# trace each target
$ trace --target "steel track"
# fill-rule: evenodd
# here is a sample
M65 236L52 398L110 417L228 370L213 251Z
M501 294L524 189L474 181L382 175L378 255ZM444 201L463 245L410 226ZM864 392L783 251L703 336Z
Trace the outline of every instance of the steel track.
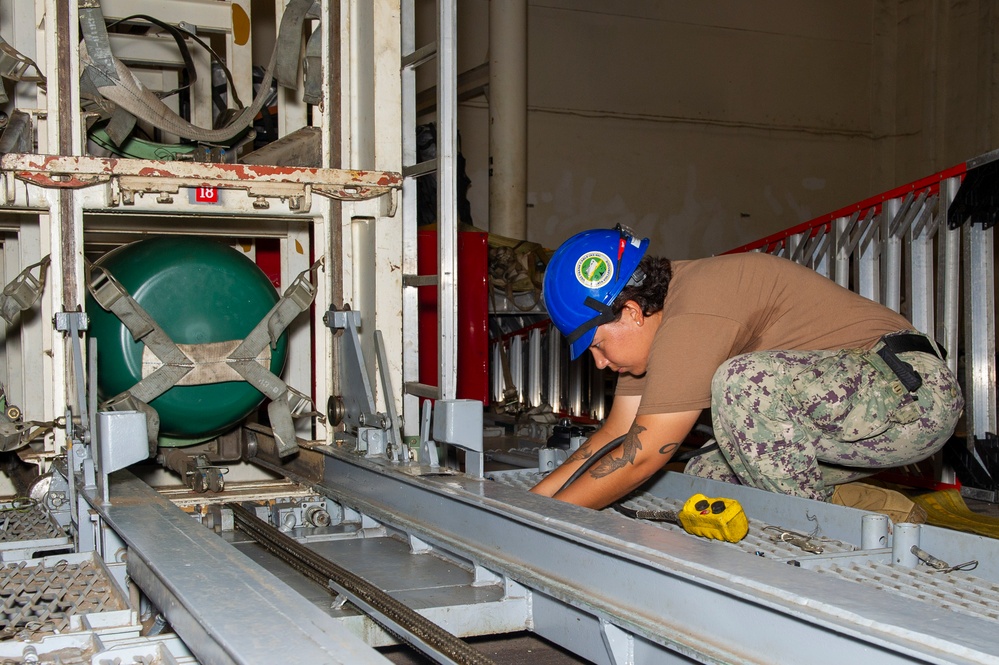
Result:
M255 516L252 512L237 504L231 503L224 506L232 511L235 526L276 556L307 577L336 593L330 586L343 589L350 600L382 627L438 662L460 665L494 665L494 661L474 649L462 640L429 620L364 579L323 557L278 529Z

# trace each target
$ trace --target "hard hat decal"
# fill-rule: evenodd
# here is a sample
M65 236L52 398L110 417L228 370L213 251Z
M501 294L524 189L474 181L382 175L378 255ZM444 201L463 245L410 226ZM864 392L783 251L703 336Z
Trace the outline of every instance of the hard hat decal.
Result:
M581 256L576 263L575 274L580 284L589 289L599 289L610 282L614 273L614 268L609 256L602 252L592 251Z

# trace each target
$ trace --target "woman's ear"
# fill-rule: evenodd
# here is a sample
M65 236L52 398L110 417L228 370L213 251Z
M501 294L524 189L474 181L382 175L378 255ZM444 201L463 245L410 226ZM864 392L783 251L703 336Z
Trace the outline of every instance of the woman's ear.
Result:
M640 327L644 324L644 314L641 306L635 300L629 300L625 302L625 306L636 325Z

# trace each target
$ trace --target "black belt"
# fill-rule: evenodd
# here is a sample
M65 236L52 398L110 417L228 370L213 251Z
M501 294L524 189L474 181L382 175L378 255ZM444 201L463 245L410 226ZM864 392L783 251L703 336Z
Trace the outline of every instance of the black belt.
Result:
M938 344L936 348L925 335L916 333L896 333L883 336L880 341L894 353L915 352L921 352L933 355L937 355L942 359L946 360L946 352L943 347Z
M942 359L946 359L946 353L942 346L935 347L925 335L914 333L898 333L884 336L880 340L884 346L877 352L909 392L915 392L922 384L922 378L916 370L908 363L899 358L896 354L910 352L921 352L936 356Z

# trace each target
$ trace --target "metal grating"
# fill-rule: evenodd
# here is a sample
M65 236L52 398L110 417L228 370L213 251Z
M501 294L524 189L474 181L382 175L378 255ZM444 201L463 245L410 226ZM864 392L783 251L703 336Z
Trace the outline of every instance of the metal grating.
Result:
M769 524L761 520L749 518L749 534L740 543L729 543L717 541L718 546L734 548L758 556L780 559L792 559L813 554L790 542L781 539L781 534L785 533L779 524ZM683 501L657 497L650 494L638 492L631 495L622 505L630 508L680 511ZM512 486L528 490L541 478L536 470L506 471L501 473L489 474L489 478ZM856 551L856 547L849 543L822 537L816 537L805 540L809 545L819 548L826 554ZM664 522L640 520L656 527L680 533L685 533L680 526ZM604 511L614 511L610 507ZM800 534L807 537L811 534Z
M52 635L29 641L0 641L0 665L27 665L31 663L42 665L197 665L197 661L179 638L172 634L143 637L138 635L138 628L131 632L113 628L106 631L92 631L87 634Z
M42 506L31 500L19 499L0 503L0 543L6 543L57 538L61 538L66 536L64 529L54 520Z
M93 558L72 562L64 558L45 565L45 560L22 561L5 565L0 570L0 640L15 638L19 639L65 632L69 629L71 615L127 609L120 594L102 566Z
M781 559L798 557L812 553L790 542L781 539L781 534L788 533L779 525L772 525L757 519L749 518L749 532L745 538L737 543L718 542L719 546L734 548L758 556ZM670 510L678 512L684 506L681 500L666 499L642 493L633 495L621 505L636 509ZM825 553L849 552L857 549L853 545L837 540L819 537L809 537L804 541L810 546L821 549ZM670 523L639 520L657 527L683 533L682 527ZM806 536L810 534L800 534Z
M781 540L781 530L760 520L749 519L749 534L737 544L714 541L719 547L735 548L754 555L786 562L796 561L811 570L893 594L901 600L928 603L968 615L995 621L999 618L999 585L961 570L937 571L925 566L910 568L877 560L889 555L878 556L877 552L891 552L887 550L864 551L848 542L819 537L806 539L807 545L821 548L821 555L807 551L792 542ZM682 506L682 501L661 498L645 493L635 493L623 504L629 508L679 510ZM489 479L527 490L539 480L539 473L534 470L489 473ZM655 527L683 533L682 527L668 523L645 521Z
M907 599L930 603L960 613L992 620L999 620L999 586L961 571L935 572L925 568L901 568L874 561L852 561L813 568L818 572L834 575L842 579L857 581L867 586L889 592Z

